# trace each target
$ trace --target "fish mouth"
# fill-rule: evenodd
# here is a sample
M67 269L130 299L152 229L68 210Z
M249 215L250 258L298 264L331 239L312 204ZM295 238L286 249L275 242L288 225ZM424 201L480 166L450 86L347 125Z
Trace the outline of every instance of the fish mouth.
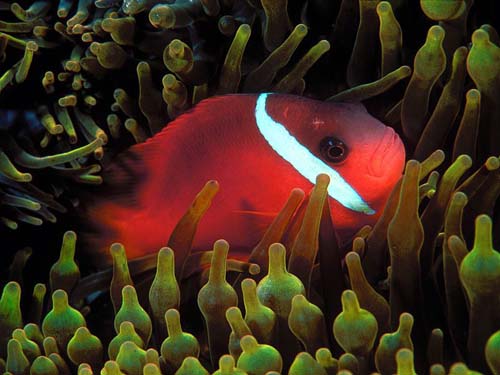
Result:
M404 154L404 146L398 134L391 127L387 127L380 142L373 153L369 165L369 171L372 176L377 177L382 177L393 172L394 168L401 164L401 154Z

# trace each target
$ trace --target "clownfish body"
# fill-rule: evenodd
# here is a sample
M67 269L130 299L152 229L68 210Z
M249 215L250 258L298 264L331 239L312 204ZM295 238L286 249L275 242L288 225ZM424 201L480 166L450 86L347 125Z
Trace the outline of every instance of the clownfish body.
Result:
M332 217L339 239L345 240L361 227L376 221L394 185L401 175L405 158L403 144L395 132L368 114L362 105L323 102L296 96L277 94L234 94L206 99L190 111L180 116L159 133L145 142L134 146L120 156L104 172L105 192L88 201L85 209L87 220L93 226L83 237L86 247L103 256L114 241L124 244L129 259L155 252L166 244L173 229L207 181L217 179L220 188L210 208L200 222L193 244L193 251L211 249L215 239L224 238L231 244L232 249L248 254L257 243L294 188L300 188L307 192L312 188L317 174L326 173L331 177L328 192Z

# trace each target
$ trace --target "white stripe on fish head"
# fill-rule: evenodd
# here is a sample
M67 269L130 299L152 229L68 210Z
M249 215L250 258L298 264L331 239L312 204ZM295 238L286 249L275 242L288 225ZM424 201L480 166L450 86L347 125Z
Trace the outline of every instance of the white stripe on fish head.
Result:
M259 94L255 108L255 116L257 127L264 138L277 154L290 164L298 172L305 178L314 184L317 175L322 174L327 174L330 178L330 183L328 187L328 192L329 196L336 200L345 207L357 212L361 212L371 216L375 212L338 172L323 161L310 152L308 148L304 146L288 131L284 125L274 120L266 111L266 104L268 93Z

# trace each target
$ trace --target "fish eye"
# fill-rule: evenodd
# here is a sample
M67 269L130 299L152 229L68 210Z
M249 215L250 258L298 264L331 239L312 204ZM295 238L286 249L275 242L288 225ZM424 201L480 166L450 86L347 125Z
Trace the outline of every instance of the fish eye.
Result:
M342 162L347 157L348 151L346 145L340 140L336 138L332 137L326 137L321 140L320 145L320 151L323 158L330 162L337 163Z

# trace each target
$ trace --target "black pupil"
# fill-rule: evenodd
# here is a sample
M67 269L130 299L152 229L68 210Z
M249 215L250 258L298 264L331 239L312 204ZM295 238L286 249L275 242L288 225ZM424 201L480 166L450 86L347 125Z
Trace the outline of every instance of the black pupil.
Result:
M329 156L333 158L338 158L342 156L344 152L344 148L338 145L334 145L336 146L331 146L328 151Z
M325 137L320 144L320 150L323 157L328 161L337 163L342 161L346 159L347 153L347 148L343 142L336 138L332 137Z

